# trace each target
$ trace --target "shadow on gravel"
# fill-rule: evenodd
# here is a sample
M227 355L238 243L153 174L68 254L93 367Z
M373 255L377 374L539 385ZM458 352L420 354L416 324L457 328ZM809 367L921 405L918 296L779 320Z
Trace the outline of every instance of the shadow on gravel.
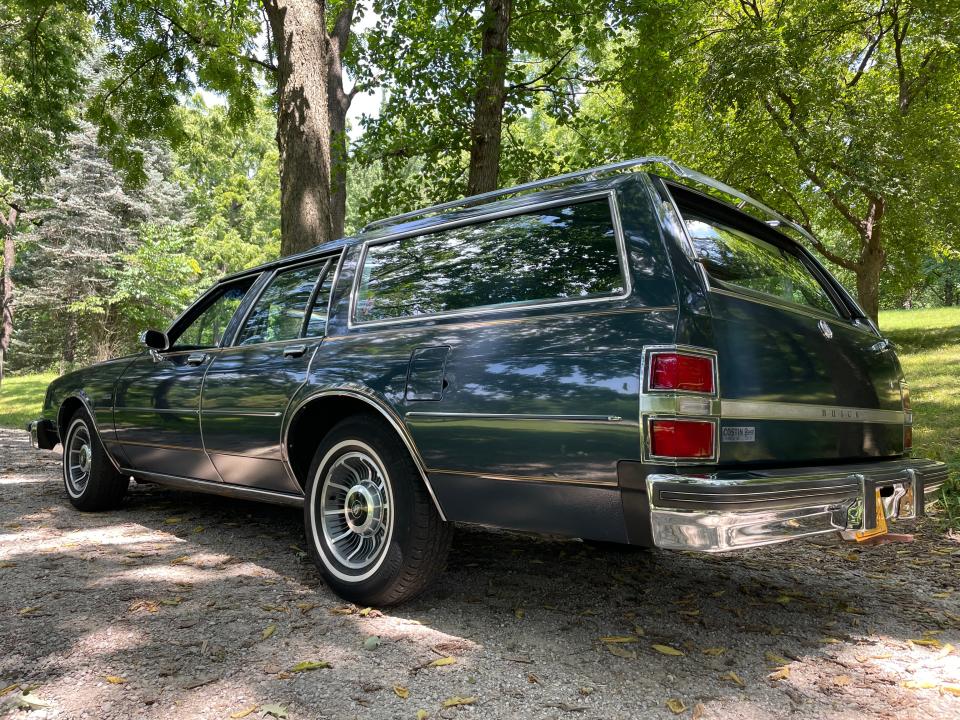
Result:
M70 509L50 473L11 494L9 484L0 487L0 574L0 689L10 683L38 683L55 697L66 713L99 707L101 717L122 717L132 709L158 717L207 713L213 718L272 701L290 708L291 717L350 717L370 711L372 717L412 717L420 707L447 718L468 710L440 707L450 697L471 698L483 717L581 717L674 716L665 703L676 699L687 711L702 703L712 715L815 717L859 712L945 716L960 711L960 701L938 689L960 679L960 665L947 643L960 644L955 584L960 564L960 545L933 536L917 544L859 548L829 540L722 556L598 549L585 543L459 528L445 575L432 591L405 606L382 612L350 607L331 593L303 553L301 511L142 486L134 487L124 508L116 513L82 515ZM937 679L929 689L906 689L900 683L929 670ZM297 662L323 660L334 669L295 673ZM445 656L456 661L438 669L428 664ZM376 636L376 649L364 649L364 640Z

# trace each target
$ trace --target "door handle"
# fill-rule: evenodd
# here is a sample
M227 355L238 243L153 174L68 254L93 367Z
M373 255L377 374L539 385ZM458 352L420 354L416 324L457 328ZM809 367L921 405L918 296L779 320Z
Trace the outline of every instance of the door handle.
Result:
M880 353L884 352L893 348L893 344L888 338L884 338L870 347L871 350L876 353Z
M299 344L285 347L283 351L283 357L298 358L303 356L306 351L306 344Z
M196 366L201 364L206 361L208 357L207 353L192 353L187 356L186 360L187 364Z

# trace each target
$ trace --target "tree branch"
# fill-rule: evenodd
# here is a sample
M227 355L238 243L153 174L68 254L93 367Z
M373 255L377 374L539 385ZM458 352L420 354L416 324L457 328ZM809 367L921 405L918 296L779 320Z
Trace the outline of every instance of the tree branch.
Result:
M507 92L521 91L534 85L552 74L566 59L576 46L571 46L565 50L555 62L551 64L549 68L537 76L521 83L513 84L506 88Z

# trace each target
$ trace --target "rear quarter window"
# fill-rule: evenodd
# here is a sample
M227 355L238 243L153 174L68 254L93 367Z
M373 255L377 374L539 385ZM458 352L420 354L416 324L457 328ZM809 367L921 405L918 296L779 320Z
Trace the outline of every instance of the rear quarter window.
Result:
M475 308L507 307L522 304L621 295L628 290L609 199L605 197L447 229L436 232L367 246L354 309L354 321L363 322L415 317Z
M707 218L686 213L684 220L698 259L712 279L722 284L767 296L788 303L812 308L835 315L837 311L827 292L800 255L744 232L724 225Z

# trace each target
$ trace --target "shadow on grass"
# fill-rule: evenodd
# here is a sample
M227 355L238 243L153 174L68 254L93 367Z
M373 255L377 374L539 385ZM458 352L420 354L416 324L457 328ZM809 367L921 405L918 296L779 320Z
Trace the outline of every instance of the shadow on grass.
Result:
M885 336L895 343L898 352L909 353L928 351L948 345L955 345L960 344L960 325L947 327L899 329L884 332Z

